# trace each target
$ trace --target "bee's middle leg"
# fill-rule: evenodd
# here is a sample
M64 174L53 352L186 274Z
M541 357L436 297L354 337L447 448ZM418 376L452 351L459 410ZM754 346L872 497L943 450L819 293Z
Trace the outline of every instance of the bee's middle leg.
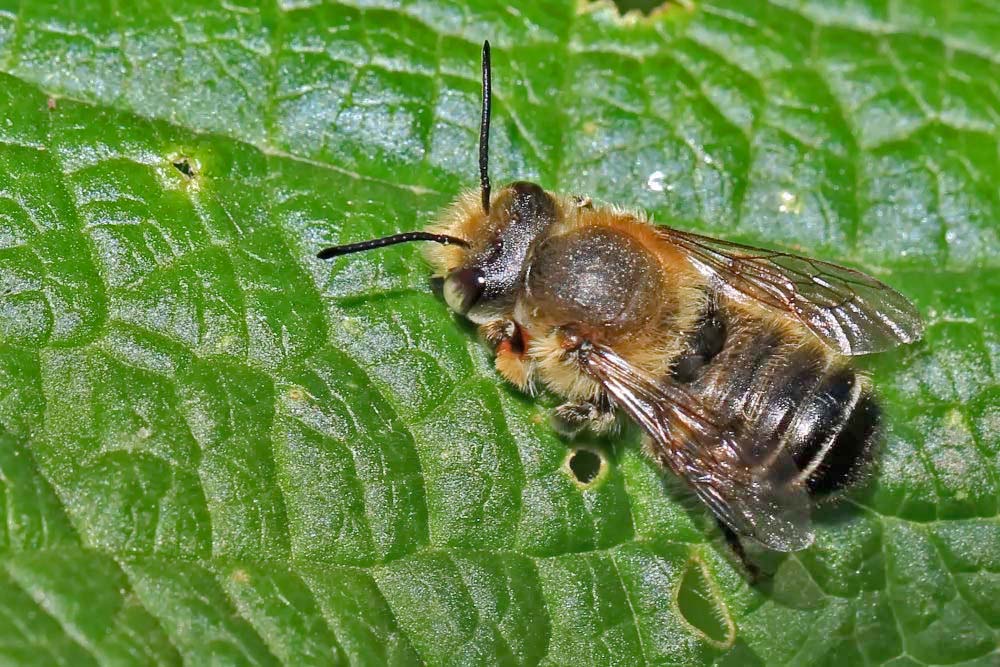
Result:
M553 410L553 426L560 432L566 435L574 435L586 427L596 434L604 434L613 430L617 424L617 417L614 409L607 397L603 395L595 401L566 402Z

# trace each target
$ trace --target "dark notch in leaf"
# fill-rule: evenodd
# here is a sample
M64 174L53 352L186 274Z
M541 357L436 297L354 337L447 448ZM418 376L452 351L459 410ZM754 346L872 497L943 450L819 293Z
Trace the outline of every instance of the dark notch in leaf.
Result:
M645 17L649 17L679 8L688 10L693 9L693 3L689 0L612 0L612 4L616 7L620 15L625 16L631 13L639 14Z
M186 157L179 157L171 161L172 166L185 176L192 179L197 176L197 171L191 161Z

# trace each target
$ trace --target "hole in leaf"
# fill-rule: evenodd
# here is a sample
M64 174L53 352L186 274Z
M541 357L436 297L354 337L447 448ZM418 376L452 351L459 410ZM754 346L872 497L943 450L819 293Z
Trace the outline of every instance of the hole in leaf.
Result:
M673 8L681 7L689 9L693 7L691 0L613 0L613 3L618 10L619 14L623 16L630 12L637 12L645 16L650 16L657 13L668 11Z
M663 4L662 0L614 0L614 4L619 10L623 14L627 12L636 10L648 15L656 8Z
M172 166L185 176L189 178L194 178L197 174L196 170L192 164L191 161L186 158L179 158L172 161Z
M590 484L600 473L603 463L603 459L598 453L588 449L576 449L570 455L568 462L568 466L572 474L579 484L584 485Z
M735 638L735 628L726 606L722 599L718 588L701 559L695 559L687 563L676 593L676 605L682 619L693 631L718 648L730 648Z

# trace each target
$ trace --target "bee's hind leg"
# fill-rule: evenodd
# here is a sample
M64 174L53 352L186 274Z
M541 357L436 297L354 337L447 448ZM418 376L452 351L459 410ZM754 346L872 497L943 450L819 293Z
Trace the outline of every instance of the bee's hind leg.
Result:
M617 424L617 417L613 407L607 397L603 395L595 401L567 402L554 409L552 417L553 425L560 433L570 436L575 435L585 428L589 428L592 432L599 435L608 433L614 430Z
M750 560L738 535L726 524L716 517L716 521L728 545L739 560L745 569L751 584L757 583L761 578L762 574L760 568Z

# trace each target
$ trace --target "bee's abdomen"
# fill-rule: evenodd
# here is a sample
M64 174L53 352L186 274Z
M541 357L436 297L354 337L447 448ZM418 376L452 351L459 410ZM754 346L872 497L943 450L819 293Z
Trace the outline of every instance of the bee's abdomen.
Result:
M858 478L869 462L879 426L880 411L870 388L854 369L815 346L789 341L783 331L744 325L730 326L720 351L708 360L691 381L691 387L737 437L748 459L763 467L774 466L775 475L787 475L790 467L774 464L778 456L790 455L795 464L795 480L804 481L811 495L824 495L840 490Z

